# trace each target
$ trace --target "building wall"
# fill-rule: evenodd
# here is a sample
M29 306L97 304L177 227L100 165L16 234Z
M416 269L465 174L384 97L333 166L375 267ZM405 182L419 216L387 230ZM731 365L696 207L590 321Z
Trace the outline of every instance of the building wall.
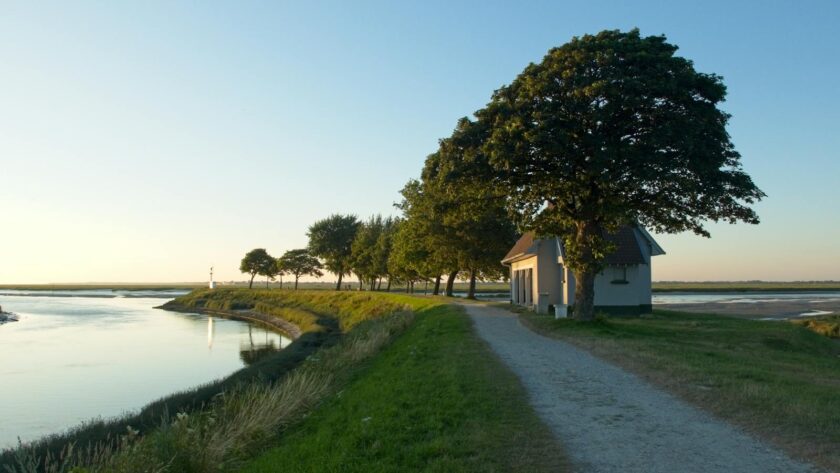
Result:
M561 304L574 305L575 280L572 271L563 265L559 247L554 239L538 241L535 256L511 263L511 291L514 287L513 277L516 271L532 269L531 302L537 310L547 310L548 306ZM603 307L625 308L630 307L644 307L649 309L652 301L651 284L650 248L642 236L636 235L640 242L642 254L647 264L623 266L608 266L595 277L595 305ZM612 282L626 279L626 284Z
M629 306L641 304L640 294L645 291L644 281L640 276L639 265L633 265L629 266L609 266L596 276L595 281L595 299L594 304L597 306ZM615 283L612 281L626 280L627 284ZM647 291L649 291L650 287L648 282Z
M510 276L512 281L511 286L513 291L513 285L514 275L516 271L531 269L533 270L533 278L531 292L531 301L537 301L537 289L539 282L539 276L537 268L537 257L535 256L511 263L511 272ZM514 298L512 292L512 300Z
M538 298L535 302L541 312L547 312L549 306L562 304L564 299L564 290L565 272L563 267L558 263L557 246L553 240L545 240L540 243L538 254L539 261L538 266L539 277Z

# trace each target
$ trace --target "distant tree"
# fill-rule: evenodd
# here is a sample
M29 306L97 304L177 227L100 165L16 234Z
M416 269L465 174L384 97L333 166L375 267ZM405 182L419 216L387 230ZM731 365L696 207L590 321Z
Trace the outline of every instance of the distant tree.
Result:
M285 252L277 261L277 268L285 274L293 275L295 279L294 290L298 290L298 281L301 276L311 276L320 277L323 275L321 262L315 257L311 255L307 249L296 249Z
M275 274L276 262L263 248L258 248L248 252L241 261L240 268L240 272L250 274L249 288L252 288L254 277L259 274L267 276Z
M382 230L377 240L374 260L375 270L379 277L378 287L377 290L381 290L382 278L387 278L388 284L386 291L390 291L391 279L390 272L388 266L388 262L393 246L393 242L396 229L396 219L389 217L383 221Z
M484 158L494 171L495 183L484 178L485 186L506 189L523 225L543 235L559 235L564 241L567 263L574 272L576 283L574 317L590 320L594 318L594 277L603 267L605 256L615 249L604 236L624 225L642 224L659 232L691 231L709 237L703 220L758 223L760 218L748 206L766 196L741 168L740 158L725 128L730 116L717 107L727 93L720 76L696 72L691 61L675 55L677 48L661 36L641 37L637 29L629 32L607 31L578 38L549 51L541 63L529 65L511 84L496 91L486 109L477 112L478 128L484 128L486 157L477 156L477 164Z
M356 217L352 215L342 215L334 214L327 218L316 222L308 230L309 243L308 248L311 254L323 260L325 268L337 275L338 279L335 290L340 290L343 277L352 271L352 245L359 227L359 223Z
M427 270L426 264L429 260L429 254L423 242L423 236L417 233L418 227L414 226L406 219L397 223L388 262L389 272L394 281L406 284L406 292L413 292L413 287L416 282L423 279Z
M270 259L266 259L263 264L258 274L266 278L266 289L270 288L269 287L269 282L274 280L278 275L282 274L278 267L276 258L270 257Z
M380 214L372 217L368 220L360 224L354 240L351 246L351 257L353 272L357 274L360 280L369 284L370 290L374 290L377 279L382 275L380 261L380 256L379 240L384 230L385 224Z

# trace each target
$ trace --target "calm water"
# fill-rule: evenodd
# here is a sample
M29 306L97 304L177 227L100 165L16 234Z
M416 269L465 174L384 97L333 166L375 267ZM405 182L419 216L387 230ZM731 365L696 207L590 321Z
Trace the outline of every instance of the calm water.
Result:
M153 308L177 294L170 292L141 291L58 291L48 294L0 290L0 304L4 310L18 314L21 321L0 325L0 448L16 444L18 437L26 441L63 430L95 417L110 417L135 410L160 397L226 376L259 356L286 347L291 340L248 323L190 314L173 313Z
M712 303L770 303L793 302L834 302L840 300L840 291L826 291L822 292L760 292L718 293L653 293L653 304L689 304Z

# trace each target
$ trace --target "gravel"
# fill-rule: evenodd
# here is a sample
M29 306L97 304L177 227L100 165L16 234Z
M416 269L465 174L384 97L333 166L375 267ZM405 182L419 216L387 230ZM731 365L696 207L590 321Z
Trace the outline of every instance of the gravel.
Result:
M751 472L759 473L780 472L790 473L818 471L809 466L791 459L781 451L766 445L733 427L649 384L634 375L561 341L541 336L524 327L512 313L502 309L478 305L464 305L478 333L521 380L537 413L559 438L577 471L586 472Z

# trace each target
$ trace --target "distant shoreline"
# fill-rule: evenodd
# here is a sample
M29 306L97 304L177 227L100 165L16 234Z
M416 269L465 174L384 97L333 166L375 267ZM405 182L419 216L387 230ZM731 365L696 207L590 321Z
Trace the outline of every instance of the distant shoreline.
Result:
M840 281L820 281L808 282L796 281L786 282L752 281L688 282L666 281L653 283L653 293L746 293L787 292L800 293L834 291L840 291ZM88 284L0 284L0 290L47 291L103 290L122 291L151 291L192 290L206 287L206 283L92 283ZM477 293L503 293L508 289L508 282L487 282L477 284ZM333 290L334 284L326 282L301 282L301 289L312 289ZM455 292L463 292L467 284L459 282L455 284ZM247 282L234 284L221 284L217 287L234 287L247 286ZM279 289L279 283L275 282L271 284L271 289ZM393 287L391 292L402 292L403 288ZM415 292L423 292L423 288L415 286ZM283 290L290 289L287 282ZM431 292L431 283L426 290ZM350 291L355 292L355 284Z

